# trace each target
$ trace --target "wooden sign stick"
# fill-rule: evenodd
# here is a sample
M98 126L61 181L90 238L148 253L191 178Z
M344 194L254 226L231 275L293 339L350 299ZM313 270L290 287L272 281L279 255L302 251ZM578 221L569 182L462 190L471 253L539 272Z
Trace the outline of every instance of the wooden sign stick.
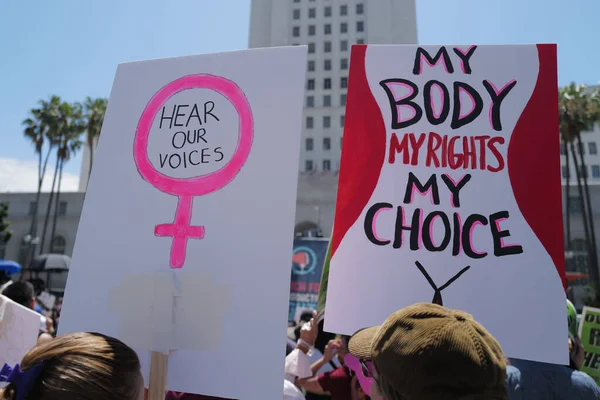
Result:
M151 360L149 384L148 400L164 400L166 393L167 367L168 363L168 355L165 355L159 352L151 352Z

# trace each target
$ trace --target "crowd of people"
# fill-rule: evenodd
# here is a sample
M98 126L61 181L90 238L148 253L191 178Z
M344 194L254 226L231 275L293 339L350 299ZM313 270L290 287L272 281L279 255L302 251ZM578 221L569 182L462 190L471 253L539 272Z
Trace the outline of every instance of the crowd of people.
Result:
M600 399L600 389L589 376L578 370L583 363L584 351L577 334L577 320L574 306L567 301L569 320L569 337L565 339L565 347L569 347L570 365L558 365L506 358L498 341L469 314L434 304L420 303L402 309L392 314L379 326L363 329L350 336L334 335L323 330L325 312L308 316L292 332L285 358L284 400L324 399L339 400L476 400ZM137 353L119 340L97 333L79 333L54 337L53 333L40 329L38 344L24 356L21 363L13 366L5 364L0 371L0 381L9 384L0 391L1 400L95 399L135 400L148 398ZM26 307L35 308L35 290L29 282L15 282L5 288L1 294ZM167 392L165 399L215 399L207 396Z

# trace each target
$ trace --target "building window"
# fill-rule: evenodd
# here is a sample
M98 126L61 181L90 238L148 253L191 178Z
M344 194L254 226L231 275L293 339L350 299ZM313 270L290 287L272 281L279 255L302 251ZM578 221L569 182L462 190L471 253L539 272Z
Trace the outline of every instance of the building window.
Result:
M324 9L324 16L327 17L331 17L332 11L332 10L331 6L326 6Z
M596 155L597 153L597 144L594 142L589 142L588 145L589 154L592 155Z
M342 40L340 43L340 50L343 51L347 51L348 49L348 41L346 40Z
M293 28L293 36L295 37L299 37L300 35L300 27L296 26L294 27Z
M306 101L306 107L309 108L313 108L314 106L314 97L312 96L307 96Z
M363 32L364 30L364 22L362 21L357 21L357 32Z
M358 14L360 15L364 13L364 5L360 3L356 5L356 14Z
M325 95L323 98L323 107L330 107L331 105L331 96L329 95Z
M348 12L347 5L343 5L341 6L340 7L340 15L344 16L347 15Z
M347 33L348 29L347 23L345 22L344 22L340 24L340 32L343 33Z
M37 202L33 201L29 203L29 207L28 214L29 216L33 216L35 214L37 206Z
M345 120L345 115L341 115L340 118L340 127L342 127L343 129Z
M316 33L316 29L315 25L309 25L308 30L308 35L310 36L314 36Z
M324 82L323 85L324 89L331 89L331 78L324 78Z
M359 44L364 44L364 39L357 39L356 43Z
M314 90L315 88L315 80L313 79L309 79L307 82L307 90Z
M324 34L327 35L331 34L331 24L325 24L324 27Z
M331 60L326 60L328 59L324 60L324 70L326 71L330 71L331 69Z
M306 160L305 163L305 170L308 171L313 171L314 167L313 161L311 160Z
M340 68L343 70L347 70L348 68L348 59L346 58L342 58L340 61Z
M561 155L565 155L566 153L565 145L566 144L562 143L560 145L560 153Z
M330 171L331 167L331 161L326 159L324 160L323 161L323 170L326 171Z
M331 52L331 42L329 41L325 41L324 44L324 52L327 53Z
M582 178L583 178L587 177L587 167L585 166L580 166L580 173Z
M313 60L309 61L308 60L308 65L307 67L308 71L315 71L315 61Z
M316 16L316 8L310 8L308 11L308 17L311 18L315 18Z
M346 77L342 77L340 83L340 87L343 88L347 88L348 84L348 78Z
M592 172L592 177L595 178L600 178L600 165L593 165L591 166Z
M340 97L340 106L345 106L346 104L347 99L347 95L345 94L341 94Z
M67 202L65 201L61 201L59 204L59 216L66 216L67 208Z
M331 117L329 116L324 116L323 119L323 128L330 128L331 124Z
M56 235L52 241L51 246L51 253L61 254L65 254L66 250L66 240L63 236L59 235Z
M331 139L328 137L324 137L323 140L323 150L330 150L331 148Z
M343 147L343 137L340 137L340 149L344 148Z
M299 3L301 1L299 0L293 0L295 4L296 3Z
M315 43L308 43L308 53L315 53Z
M309 116L307 117L306 118L306 129L313 129L314 124L314 120L313 117Z
M300 18L300 11L299 9L295 9L294 11L293 9L293 19L295 20L299 20Z
M313 138L306 138L305 143L305 150L308 151L312 151L314 148L314 142Z
M562 178L566 178L568 173L568 167L566 166L562 166L561 169Z

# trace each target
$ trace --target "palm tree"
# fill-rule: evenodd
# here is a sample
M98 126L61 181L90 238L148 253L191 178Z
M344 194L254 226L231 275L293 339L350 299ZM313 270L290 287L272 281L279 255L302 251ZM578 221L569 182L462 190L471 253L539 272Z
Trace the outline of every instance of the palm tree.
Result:
M65 102L61 104L59 122L60 120L61 139L57 149L57 158L59 161L59 174L54 213L52 232L50 238L50 248L53 252L53 245L56 232L57 218L59 213L60 197L63 168L65 163L69 161L74 154L81 148L83 143L80 139L85 127L83 120L82 106L78 103L70 104Z
M592 209L589 192L587 167L585 162L584 149L581 137L582 132L591 131L595 123L600 120L600 97L597 92L590 92L585 86L572 84L560 89L559 98L561 135L564 141L569 143L577 178L584 228L590 263L590 275L598 290L600 287L600 280L598 268L598 259ZM570 230L569 212L567 208L567 230ZM574 149L577 142L578 155ZM570 232L567 232L568 240L570 240ZM567 186L567 197L569 192L569 187Z
M100 134L103 121L107 106L107 99L103 98L98 98L94 99L87 97L84 103L86 130L86 140L90 153L88 177L88 181L91 173L96 142Z
M25 126L24 135L35 146L35 152L38 156L38 181L36 197L29 233L34 238L37 232L37 219L41 193L44 178L50 154L54 146L53 142L49 140L50 130L53 123L60 100L57 96L52 96L49 101L39 100L39 108L30 109L30 116L23 121L23 125ZM31 257L34 249L32 245L30 249L27 259ZM44 145L48 141L45 155L43 157ZM26 260L26 267L29 260Z
M45 242L47 229L52 205L54 196L54 192L56 185L56 181L59 168L59 164L60 160L58 154L58 148L56 154L56 159L50 194L45 215L40 245L39 249L39 253L43 253ZM50 130L48 137L53 146L56 147L58 143L61 143L62 138L59 130L55 127Z
M570 200L571 199L570 192L570 169L569 144L569 138L561 132L561 142L563 146L565 156L566 166L566 174L565 181L566 179L565 198L566 219L565 224L566 224L565 233L566 238L565 241L565 247L567 251L570 250L571 244L571 237L570 214L570 207L571 209Z

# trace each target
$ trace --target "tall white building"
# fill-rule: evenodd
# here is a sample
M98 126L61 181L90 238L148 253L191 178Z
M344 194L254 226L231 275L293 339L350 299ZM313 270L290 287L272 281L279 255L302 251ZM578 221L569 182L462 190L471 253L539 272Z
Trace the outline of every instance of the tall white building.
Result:
M326 236L330 235L333 221L344 119L351 46L355 44L417 44L415 0L252 0L249 44L249 48L296 45L308 45L307 73L296 213L296 231L319 230Z
M250 48L308 44L308 58L302 143L299 169L303 172L318 171L337 171L339 167L351 45L357 43L385 44L396 43L417 43L415 0L252 0L249 42Z

